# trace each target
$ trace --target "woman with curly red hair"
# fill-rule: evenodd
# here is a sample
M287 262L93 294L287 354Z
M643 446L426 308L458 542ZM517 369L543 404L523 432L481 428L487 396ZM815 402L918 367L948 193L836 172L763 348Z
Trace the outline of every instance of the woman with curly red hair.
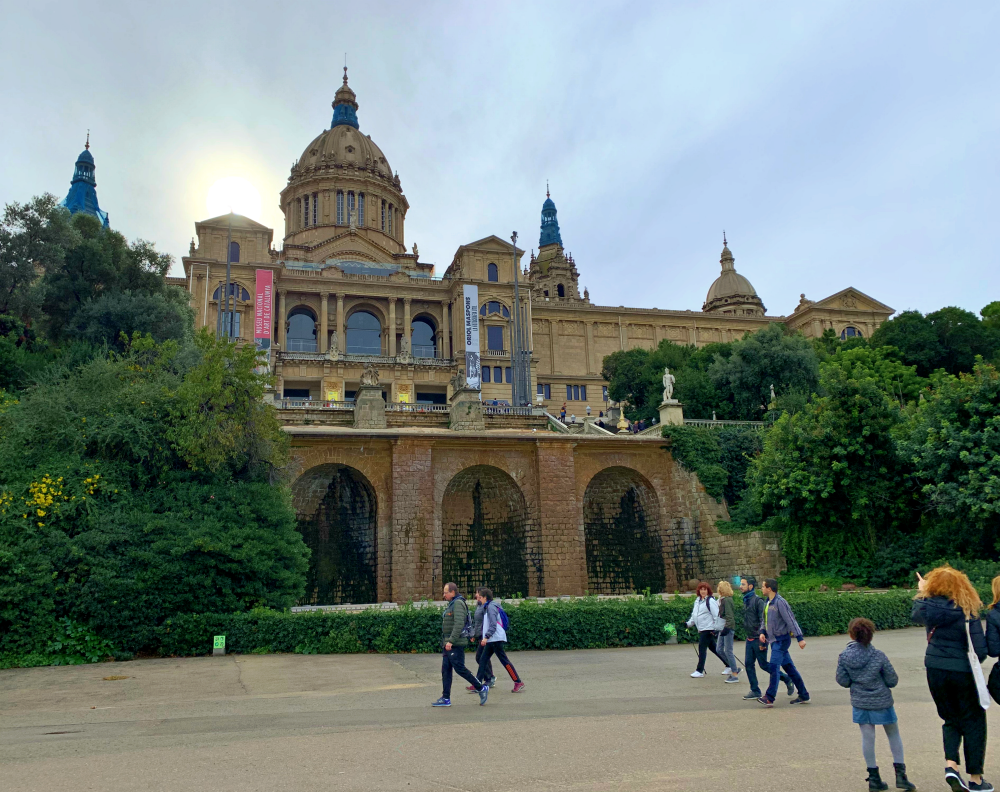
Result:
M694 678L700 678L705 676L704 669L708 650L710 650L728 667L726 660L719 654L716 648L716 626L719 615L718 604L714 598L711 586L706 582L701 582L697 585L696 596L690 619L686 622L688 627L695 626L699 633L698 664L696 670L690 676Z

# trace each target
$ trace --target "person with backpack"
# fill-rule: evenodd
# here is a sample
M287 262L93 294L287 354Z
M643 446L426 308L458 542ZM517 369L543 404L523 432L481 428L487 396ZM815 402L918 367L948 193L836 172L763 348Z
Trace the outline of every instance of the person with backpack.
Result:
M871 645L875 629L874 623L866 618L855 618L848 624L848 633L852 640L839 656L836 672L836 682L843 687L849 688L853 714L853 722L859 724L862 736L862 749L868 772L869 792L882 792L889 787L881 778L875 755L876 725L883 725L892 752L897 789L912 791L917 788L907 779L902 741L899 732L891 689L898 684L898 676L886 655Z
M487 587L482 587L477 590L476 599L485 607L485 614L481 644L485 650L480 661L478 677L480 684L488 684L487 667L491 657L495 655L507 671L514 683L513 693L519 693L525 686L506 654L505 650L509 620L506 613L494 599L492 590Z
M481 601L477 592L476 599L477 603L473 617L473 624L472 641L476 648L476 665L478 670L487 648L482 643L484 621L486 610L485 603ZM486 675L484 679L491 689L495 686L496 678L493 672L491 658L486 658ZM469 692L477 692L477 688L468 686Z
M435 707L447 707L452 705L450 699L453 671L477 688L481 705L486 705L489 689L488 685L479 683L476 677L465 667L465 648L472 633L472 622L465 599L458 592L455 582L449 582L444 585L443 596L448 603L442 615L442 637L443 651L442 674L443 689L442 696L431 705Z
M758 700L762 694L758 682L755 665L759 665L761 669L770 678L771 666L768 662L766 645L762 645L759 639L759 628L763 620L765 600L756 593L757 581L754 576L746 576L741 579L740 588L742 594L744 607L743 615L746 640L744 664L751 691L744 696L744 700ZM790 677L784 671L779 669L780 681L785 684L789 696L793 695L794 687Z
M954 792L991 792L994 788L983 776L987 739L987 719L984 707L989 705L988 693L984 704L976 677L979 664L987 657L987 647L979 615L981 604L980 597L965 574L947 565L933 569L924 579L917 572L918 590L911 615L914 622L926 626L927 644L924 661L929 689L943 724L942 731L946 763L945 780ZM971 781L967 784L959 772L959 747L964 744L965 765Z
M716 648L716 631L720 629L719 624L719 612L718 605L712 594L711 586L706 582L699 582L696 591L697 596L694 603L691 615L687 623L687 627L695 626L699 633L698 656L698 664L696 670L689 675L694 678L701 678L705 676L705 661L709 650L718 657L728 667L727 660L720 655Z

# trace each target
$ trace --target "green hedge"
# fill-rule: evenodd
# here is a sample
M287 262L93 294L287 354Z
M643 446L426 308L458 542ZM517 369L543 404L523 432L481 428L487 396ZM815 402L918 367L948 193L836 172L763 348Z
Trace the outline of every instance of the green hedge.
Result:
M228 651L242 653L389 653L436 652L440 650L441 613L440 608L404 606L397 610L370 609L358 612L314 612L297 614L261 609L245 613L178 616L167 621L159 630L160 652L165 655L192 655L209 653L214 635L226 635ZM507 608L511 623L510 650L573 649L657 645L665 642L664 624L677 624L679 642L697 637L683 628L693 606L693 598L676 597L666 601L657 597L608 600L587 597L573 600L540 603L531 599ZM873 620L879 630L909 627L913 591L893 591L878 593L829 593L789 594L788 598L806 635L828 635L845 632L850 619L863 615ZM737 596L737 639L743 639L741 599Z

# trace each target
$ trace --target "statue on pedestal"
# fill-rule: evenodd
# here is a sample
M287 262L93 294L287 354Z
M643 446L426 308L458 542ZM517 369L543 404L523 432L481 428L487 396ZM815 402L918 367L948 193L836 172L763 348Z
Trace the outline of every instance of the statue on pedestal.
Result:
M670 374L669 368L665 368L662 382L664 387L663 396L663 403L673 402L673 395L674 385L676 380L674 375Z

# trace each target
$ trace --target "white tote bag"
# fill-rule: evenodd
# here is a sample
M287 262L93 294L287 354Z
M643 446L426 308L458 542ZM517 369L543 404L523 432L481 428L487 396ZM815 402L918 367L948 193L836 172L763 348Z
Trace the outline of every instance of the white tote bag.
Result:
M980 662L973 646L968 620L966 623L966 629L968 644L968 656L969 662L976 684L980 704L983 710L988 710L991 704L991 698L983 671Z
M713 630L716 632L720 632L724 630L726 626L725 619L720 614L720 606L719 602L710 597L707 601L709 604L709 612L713 619ZM715 608L710 607L714 602Z

